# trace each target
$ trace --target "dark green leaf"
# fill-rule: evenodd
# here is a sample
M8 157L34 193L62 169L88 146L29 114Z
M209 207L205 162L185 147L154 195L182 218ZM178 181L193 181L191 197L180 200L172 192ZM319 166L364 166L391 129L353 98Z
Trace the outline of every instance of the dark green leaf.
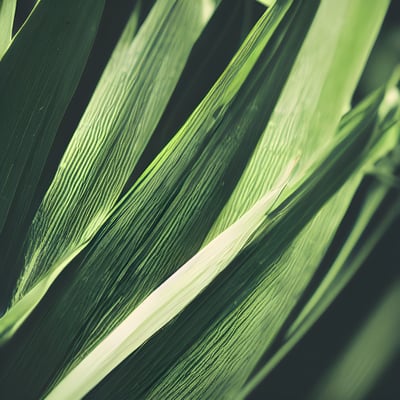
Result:
M15 273L16 266L7 259L11 237L8 233L8 228L17 229L20 235L17 240L23 240L25 227L31 222L25 220L40 176L58 127L81 76L94 39L104 6L104 0L90 0L85 2L74 0L60 4L50 0L42 0L36 6L29 18L13 40L10 47L0 62L0 145L2 150L0 156L0 232L4 229L1 239L1 294L2 298L0 303L3 307L10 293L9 280Z
M202 2L173 1L159 0L136 36L138 9L132 15L60 164L55 177L44 199L37 212L28 236L24 268L17 284L11 307L0 321L0 335L3 341L13 333L45 294L48 288L65 267L89 242L107 218L153 132L174 88L193 45L207 20L202 13ZM17 248L22 247L23 237L16 236ZM8 264L15 264L15 259L7 259ZM185 38L176 42L175 36ZM15 217L11 223L16 224ZM73 40L71 46L75 48Z
M74 266L68 287L57 291L57 300L43 303L32 322L38 326L25 329L35 332L28 337L24 328L19 337L24 343L19 345L6 374L2 376L2 382L12 385L12 380L5 375L17 377L21 372L30 379L20 391L42 391L48 377L59 379L84 355L100 341L150 293L197 251L236 182L269 118L294 59L319 2L296 3L291 6L289 1L283 1L269 11L260 21L224 74L185 125L152 164L114 211L91 245ZM35 348L43 350L43 363L38 367ZM55 341L49 340L43 343L43 332L53 331ZM68 315L68 326L60 326L59 318L63 319ZM58 371L57 366L64 359L64 367Z

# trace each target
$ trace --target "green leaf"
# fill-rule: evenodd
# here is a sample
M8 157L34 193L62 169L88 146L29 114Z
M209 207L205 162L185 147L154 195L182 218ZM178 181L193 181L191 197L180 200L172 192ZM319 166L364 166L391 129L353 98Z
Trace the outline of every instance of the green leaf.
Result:
M354 275L390 226L395 218L400 214L399 199L397 195L390 206L383 206L388 189L380 184L375 187L371 188L355 226L346 242L323 282L306 306L292 325L285 329L274 350L270 355L268 359L253 378L247 383L242 393L242 398L248 394L269 374L300 340L328 307ZM376 221L376 216L382 206L386 212L380 213L379 222L365 231L367 222ZM321 303L316 303L318 298Z
M0 35L0 60L11 42L12 30L14 19L16 4L16 0L0 0L0 28L1 26Z
M365 399L376 382L390 365L398 357L400 346L400 338L398 332L400 324L400 315L397 308L400 303L400 283L398 279L391 286L381 301L365 322L357 334L348 346L338 357L335 363L316 385L310 397L311 400L326 399L359 400Z
M328 307L348 282L365 260L382 236L387 230L396 216L400 213L398 195L392 197L390 186L386 183L375 179L368 187L366 198L349 235L323 279L307 303L300 308L301 302L296 304L295 320L283 327L282 332L274 345L274 350L270 353L269 358L242 391L242 398L256 387L285 356L304 335ZM381 115L377 132L381 139L375 146L365 164L363 171L369 171L371 166L382 153L384 149L393 151L380 161L379 165L384 164L378 170L387 177L392 175L399 164L399 149L395 146L399 139L399 129L396 124L389 130L385 115ZM332 202L331 214L324 213L320 216L326 227L326 221L333 221L333 226L337 225L342 216L348 200L343 204L344 200L354 192L354 188L359 178L349 183L350 189L340 192ZM313 264L318 265L320 257L315 259L312 255L307 253L303 245L300 251L304 253L304 260L308 260L312 274L315 274L316 268ZM318 225L304 233L310 236L311 243L318 238L320 244L324 245ZM387 105L389 100L387 95L381 107ZM312 252L316 253L316 246L312 243ZM295 255L294 260L299 260L299 254ZM354 109L349 115L356 113L358 109ZM396 120L393 114L389 112L395 122ZM392 199L388 204L388 197ZM358 118L363 118L361 113ZM380 215L378 221L376 215ZM388 93L393 92L390 88Z
M387 204L387 198L393 187L398 186L398 180L395 176L396 170L400 164L400 149L398 145L400 138L400 119L396 115L400 109L400 100L399 93L395 86L387 89L384 99L381 105L377 130L380 137L385 131L385 140L380 140L369 160L368 165L364 170L368 177L371 173L374 178L365 190L367 193L357 218L346 241L342 246L335 260L323 279L286 334L288 338L298 329L305 331L323 312L348 282L372 250L400 210L394 200L391 205ZM373 224L372 231L366 236L366 232L378 211L380 215L379 221ZM306 318L311 318L312 322L306 322ZM385 204L383 211L379 209ZM306 324L306 328L299 327Z
M235 257L259 227L286 184L293 167L293 164L281 179L280 185L276 189L269 193L241 218L199 252L154 291L113 331L54 388L46 398L51 399L66 399L81 398L97 385L102 379L135 350L173 318L199 294Z
M242 177L233 194L207 238L206 242L227 227L261 197L265 193L272 188L283 166L294 157L299 157L299 174L312 155L316 152L328 141L332 140L344 112L348 110L352 96L368 55L373 45L390 1L386 0L372 3L370 7L366 7L363 0L350 1L346 0L334 1L324 0L320 7L288 81L265 131ZM340 21L333 24L326 21Z
M56 130L76 86L87 58L103 8L103 1L98 2L90 1L83 6L81 2L73 1L56 6L49 0L42 0L38 4L20 32L15 37L11 46L0 63L0 89L1 129L3 133L1 138L2 152L0 175L1 186L0 229L3 228L7 215L21 180L25 178L26 168L32 169L36 167L35 160L42 166ZM31 151L38 146L41 151ZM40 175L40 167L35 175ZM30 40L34 35L35 41Z
M375 223L373 227L373 231L365 238L365 232L383 204L387 202L387 197L391 188L386 182L379 181L371 185L358 217L349 236L323 280L288 331L286 335L288 338L296 333L296 330L306 331L322 314L332 302L338 294L354 275L363 262L400 212L400 207L397 202L393 202L391 205L385 204L385 211L380 210L380 215L379 222ZM394 153L394 157L399 158L400 150L398 147ZM399 160L392 165L399 164ZM305 321L310 318L312 321Z
M131 180L133 182L137 179L148 165L182 126L218 79L233 57L248 34L262 14L260 8L256 9L260 14L257 19L255 14L247 16L254 7L254 3L241 0L233 3L229 0L224 0L216 10L193 49L173 95L147 148Z
M0 225L1 239L0 252L2 260L1 267L1 304L3 309L10 293L9 285L17 267L8 257L15 240L22 244L26 232L25 227L31 222L26 220L42 170L61 120L78 83L82 73L94 39L104 6L104 1L90 0L86 2L75 0L58 4L50 0L42 0L36 6L26 22L15 37L0 63L0 145L2 150L0 156Z
M44 301L37 311L36 317L27 322L26 328L35 335L27 335L24 326L16 340L22 340L9 362L4 358L8 370L1 378L3 384L9 386L20 373L28 377L25 385L15 390L40 395L49 381L59 380L73 365L99 342L150 293L198 251L208 231L232 190L268 120L301 43L319 2L294 3L284 1L269 10L257 25L221 78L187 122L115 209L112 215L85 252L73 264L73 269L67 271L56 284L71 279L67 286L51 291L46 299L55 295L58 300ZM42 342L45 336L40 333L52 331L52 339ZM68 325L61 328L59 318L65 319L68 314ZM35 348L43 354L42 360L37 360Z
M309 173L283 192L281 201L268 213L258 229L238 255L223 269L219 269L219 273L212 283L204 282L204 289L198 297L184 309L185 302L181 297L179 302L183 310L171 323L149 339L140 329L129 340L138 339L143 345L120 365L98 386L89 394L88 398L108 398L112 394L118 398L126 398L134 394L136 398L172 398L176 399L233 397L250 372L249 359L257 359L258 353L247 353L250 345L253 351L257 344L252 336L247 336L262 317L253 310L245 309L241 306L247 302L265 315L276 314L277 302L254 304L258 287L268 275L275 282L280 270L273 267L287 247L316 212L342 184L368 153L368 140L371 136L371 129L366 129L374 120L382 96L378 93L369 103L363 104L361 124L358 118L352 121L318 161L314 163ZM183 280L176 292L193 298ZM165 314L163 296L157 297L159 314ZM264 329L272 323L271 319L263 322ZM277 295L281 287L269 287ZM174 277L164 285L176 284ZM147 307L147 298L140 307ZM151 296L157 296L155 291ZM168 343L168 347L161 344Z
M0 237L0 254L3 270L19 272L27 249L27 263L10 310L0 321L1 356L0 361L0 385L6 398L120 398L186 399L244 397L264 374L280 360L350 278L400 210L398 194L388 187L398 186L399 148L375 166L374 160L392 150L398 140L398 104L392 107L382 100L383 90L375 93L339 121L342 114L349 106L352 92L389 0L368 7L360 0L331 2L324 0L315 20L319 0L277 0L261 19L224 74L173 139L130 189L140 156L172 95L173 87L165 98L152 88L157 76L147 83L147 74L164 68L164 61L180 59L174 51L187 31L182 28L179 35L160 34L160 44L169 39L168 52L158 61L160 51L153 53L154 63L147 63L154 41L142 45L150 50L137 55L144 88L131 89L138 99L130 101L130 88L120 85L123 102L103 100L113 95L115 70L110 67L109 86L104 85L97 105L77 130L81 137L68 150L31 229L25 248L21 247L36 206L29 200L36 184L27 173L19 180ZM350 235L321 285L322 259L365 171L373 175L374 183ZM195 17L200 26L205 23L218 0L204 0L197 2L159 0L149 17L164 7L153 29L162 33L179 7L198 7ZM356 366L355 359L364 360L364 347L376 344L377 328L362 345L318 390L316 396ZM125 32L127 42L119 57L122 66L134 42L137 13ZM389 330L382 333L389 343L375 372L388 360L397 344ZM300 166L292 177L292 164L282 180L276 181L288 159ZM292 72L292 68L313 18L313 28ZM180 70L166 68L164 78L171 73L176 84ZM254 379L250 377L267 361L267 366ZM393 201L382 215L381 204ZM179 18L171 29L177 28L185 18ZM138 139L138 152L129 138ZM382 318L372 325L388 325ZM33 163L29 155L24 172ZM245 170L238 192L233 193ZM342 393L350 393L344 382ZM97 123L103 118L107 129ZM151 8L153 1L142 3ZM139 118L139 126L130 121Z
M376 102L381 100L381 96L375 96L371 104L367 104L360 117L352 119L353 124L349 136L358 136L357 141L353 138L345 137L334 148L329 150L330 155L324 159L302 183L293 188L291 194L274 210L268 213L288 179L287 173L277 190L258 203L246 214L227 230L208 245L154 291L122 322L57 385L47 398L74 398L83 396L130 354L146 342L161 328L175 317L219 275L232 264L237 254L244 247L242 253L258 251L254 249L254 242L262 243L267 238L272 242L279 237L278 245L285 247L282 231L289 231L283 210L291 208L286 203L293 201L293 207L300 214L301 192L304 197L313 198L316 191L325 186L329 186L326 175L323 181L318 175L321 170L321 164L331 157L335 161L330 166L330 175L336 170L337 166L346 167L344 153L351 148L353 153L360 150L357 145L369 135L370 131L360 129L371 117L377 109ZM151 395L156 398L177 398L178 393L166 393L159 391ZM284 225L278 229L280 234L275 237L273 226ZM313 174L316 181L321 180L315 187L312 178ZM210 394L206 396L216 398L217 394ZM100 395L95 389L95 399ZM351 158L347 158L347 163L351 164ZM274 243L268 250L274 249ZM119 397L127 397L119 393ZM315 212L314 208L309 212ZM290 223L294 222L289 218Z
M17 285L11 308L0 321L0 335L3 340L9 337L37 304L62 270L89 242L109 215L159 120L184 66L190 51L204 24L201 2L171 1L159 0L135 37L138 11L134 12L118 44L61 162L54 179L36 215L29 233L24 269ZM176 41L180 36L182 40Z
M155 181L159 178L161 183L165 180L164 175L168 176L165 171L169 169L175 172L174 179L179 180L180 176L185 176L185 168L193 161L187 156L186 164L182 164L180 169L176 171L176 164L185 148L191 143L193 149L190 154L189 150L185 150L192 157L196 157L198 150L202 148L201 141L208 142L209 131L218 127L224 113L222 109L223 105L227 108L255 63L267 41L287 10L289 2L285 2L285 6L277 8L263 20L255 30L252 38L243 46L243 50L232 63L230 67L200 107L195 117L191 118L183 129L169 145L168 147L149 168L146 174L148 181L152 179L154 168L159 171L160 179L156 174ZM18 302L14 306L0 321L0 326L3 333L3 340L8 338L23 321L32 309L40 300L55 278L81 248L77 247L70 249L70 254L65 255L43 278L41 282ZM135 216L140 205L153 204L145 197L152 195L153 188L149 183L140 181L134 188L135 198L131 200L132 212ZM287 29L285 29L279 35L271 49L275 51ZM71 222L68 226L68 233L75 224L80 229L79 218L75 223ZM237 132L243 135L244 131L242 126L237 126ZM171 155L168 159L168 164L163 165L164 159L171 151ZM159 198L153 207L157 210L156 205L164 203ZM232 113L235 118L230 118L229 123L235 123L236 115ZM64 214L71 219L67 210L61 209ZM224 127L220 134L225 133L229 129ZM82 148L77 146L70 146L72 150ZM79 184L86 185L86 179ZM162 195L168 199L168 192ZM122 54L118 58L126 59ZM57 211L58 204L53 204ZM241 104L235 106L240 110ZM83 153L82 162L86 160ZM252 123L250 119L244 123ZM59 230L59 225L53 228ZM219 189L225 192L226 188ZM285 81L283 76L280 81ZM93 197L98 191L93 192ZM198 138L195 142L192 138ZM204 162L207 158L203 156ZM138 42L143 46L142 41ZM109 183L106 180L103 184ZM126 89L124 84L122 89ZM140 190L136 190L139 185ZM55 239L59 238L55 234ZM98 202L101 200L95 198ZM251 85L248 90L252 89Z

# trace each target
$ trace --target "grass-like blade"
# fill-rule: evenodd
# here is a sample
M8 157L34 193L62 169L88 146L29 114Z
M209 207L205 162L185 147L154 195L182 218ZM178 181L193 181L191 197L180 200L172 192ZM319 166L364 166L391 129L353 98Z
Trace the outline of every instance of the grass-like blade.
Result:
M390 226L392 222L400 212L397 195L388 205L388 196L391 191L391 187L387 183L379 181L372 183L361 210L358 218L347 240L340 251L332 266L315 292L287 333L287 338L295 334L296 330L305 331L323 312L348 282L362 264L382 236ZM387 156L388 159L399 157L399 148L396 148L392 156ZM375 222L372 233L369 230L371 221ZM379 210L379 222L375 221ZM310 317L312 322L306 321ZM389 172L387 176L393 176ZM385 210L381 211L382 205ZM395 162L398 164L400 159Z
M395 87L389 87L380 108L377 130L385 134L385 140L381 140L370 160L370 164L366 166L365 171L367 178L371 174L377 178L366 179L373 182L365 183L367 193L361 208L358 212L358 218L354 223L351 231L343 244L332 265L299 315L291 326L286 335L288 337L301 326L309 313L318 315L310 317L313 321L317 319L347 283L387 229L397 212L396 201L392 199L392 205L387 204L387 199L391 194L393 187L398 186L396 175L397 170L400 165L399 150L398 143L400 139L399 130L400 119L399 92ZM376 222L374 216L379 212L380 220ZM366 230L373 225L373 233ZM384 211L379 209L384 207Z
M10 279L15 275L16 263L8 258L13 241L23 242L24 236L22 227L30 223L26 219L43 168L59 125L80 78L92 45L103 10L104 0L83 2L75 0L59 4L49 0L42 0L36 4L33 11L17 34L0 62L0 145L2 150L0 156L0 230L1 234L0 249L2 261L0 269L1 275L0 303L2 310L10 298ZM15 238L9 231L14 229L22 235Z
M255 7L253 3L241 0L233 3L229 0L224 0L217 9L194 47L172 97L158 126L131 179L133 183L184 123L214 84L227 66L252 28L264 11L262 6ZM257 14L247 16L247 14Z
M378 165L384 165L379 168L380 174L384 174L385 178L373 179L368 179L368 191L353 227L332 265L324 276L322 283L314 290L311 299L305 304L299 301L292 313L295 321L282 327L282 332L275 341L274 348L268 355L267 359L257 373L247 384L242 393L242 398L254 389L282 359L304 335L332 302L366 259L382 236L387 230L400 211L398 196L388 183L398 168L398 148L394 147L398 139L398 129L395 124L388 133L386 124L379 124L378 131L385 134L385 138L375 148L371 155L371 159L366 161L369 166L382 151L382 143L387 152L391 147L392 152L380 161ZM343 195L339 193L338 203L343 201ZM314 279L310 283L315 286ZM318 276L322 275L319 270ZM313 269L314 274L317 269Z
M0 174L1 189L0 218L0 230L4 224L19 183L26 167L33 168L31 164L36 155L31 154L33 148L39 146L45 139L49 146L78 81L87 58L94 37L104 4L100 2L88 1L83 7L81 2L71 1L60 6L48 0L42 0L37 5L26 23L13 40L11 46L0 62L0 82L1 136L2 154ZM45 159L48 152L43 152ZM37 39L32 43L33 36Z
M290 330L286 329L284 337L277 342L275 350L269 354L268 360L264 364L258 368L258 372L254 376L245 386L242 392L241 397L243 398L253 391L303 337L336 297L353 276L391 225L393 221L400 213L399 200L397 195L389 206L384 202L387 189L380 184L370 192L361 212L360 217L355 228L335 263L332 267L332 271L325 280L325 284L331 281L329 285L322 287L324 295L321 299L321 303L315 305L311 308L312 302L308 303L308 308L303 311L293 325L290 326ZM368 230L364 232L366 218L373 216L373 221L377 222L376 212L379 211L379 206L386 208L384 215L379 214L379 223ZM357 246L357 252L349 252L351 246ZM318 299L320 293L318 291L312 300ZM333 275L339 277L335 280L331 279ZM340 275L337 270L342 272Z
M307 164L310 157L332 138L336 131L343 113L348 110L351 99L364 65L377 35L390 1L375 2L371 7L366 7L363 0L351 1L343 0L332 2L328 0L322 2L288 81L265 131L241 179L229 201L208 236L207 241L223 230L260 198L266 191L270 190L284 165L292 158L298 156L300 168ZM328 19L341 22L334 25L325 23ZM325 39L321 46L321 38Z
M360 400L367 398L371 390L378 380L396 359L400 350L400 338L398 333L400 328L400 315L397 308L400 303L400 283L398 279L391 286L383 298L345 350L339 356L336 362L317 384L310 396L310 400L327 399Z
M351 173L368 154L368 146L371 130L367 129L373 121L382 97L379 93L369 102L363 104L362 123L350 124L305 175L290 188L283 192L282 199L272 210L242 251L219 274L173 321L153 336L119 366L89 394L88 398L105 399L113 393L116 397L125 398L133 395L137 398L163 398L186 399L204 397L209 398L234 397L251 371L252 362L248 360L260 355L256 353L248 354L249 347L255 348L254 337L248 336L256 321L257 315L254 311L248 316L241 306L245 300L255 300L254 290L267 275L280 273L272 267L292 241L320 207L329 199L347 179ZM277 303L252 305L260 312L267 307L271 313ZM265 322L264 328L270 324L270 320ZM159 299L160 310L164 307ZM184 284L181 289L186 294ZM169 347L161 345L169 342ZM143 342L148 338L142 337Z
M121 192L159 120L174 88L192 47L206 21L202 13L202 2L173 1L159 0L136 36L137 12L133 14L117 46L60 164L55 177L36 215L29 233L24 269L17 284L12 305L0 322L0 335L3 340L10 336L40 300L54 280L63 269L86 245L105 221Z
M13 22L14 22L14 18L16 6L16 0L0 0L0 28L1 26L0 33L0 60L11 42Z
M192 119L182 131L182 133L170 144L169 149L174 149L174 157L181 157L179 152L191 142L191 138L186 136L186 132L190 131L191 136L195 135L197 130L201 131L203 135L207 135L207 130L217 125L222 118L221 108L223 104L229 104L247 76L274 30L282 18L286 11L290 2L283 2L283 6L277 7L259 24L254 33L225 74L218 83L213 92L199 109L199 115L196 119ZM14 331L16 326L21 323L33 307L41 298L54 279L75 254L72 250L70 255L57 264L57 268L54 274L49 274L32 290L18 302L14 306L2 319L3 339L10 335ZM206 125L203 125L202 117L210 114L214 117L208 118ZM150 185L141 183L141 190L147 190L150 192ZM176 159L169 164L169 168L175 169ZM158 171L166 170L166 166L157 166ZM278 45L285 31L278 35ZM138 202L147 205L147 201L143 200ZM174 148L176 142L180 142L180 146ZM193 142L193 147L200 146L195 142ZM152 166L147 175L151 176ZM163 162L164 155L158 158ZM180 176L177 170L176 177ZM149 189L143 189L147 186ZM142 197L143 195L136 195Z
M173 318L203 290L235 257L259 227L269 211L273 206L287 182L294 165L290 165L279 186L265 196L242 217L199 252L152 293L113 331L50 392L46 399L64 399L81 398L97 385L103 378L135 350Z
M27 377L24 387L17 387L20 392L41 393L49 380L59 379L100 341L150 293L186 261L198 251L208 231L232 190L259 137L274 106L308 27L319 2L292 3L284 1L269 10L257 25L231 64L209 94L176 136L161 153L118 206L90 246L59 281L70 280L67 288L52 290L47 299L57 296L57 300L48 302L45 298L32 319L23 327L12 345L17 347L11 357L2 357L8 368L1 377L2 384L15 390L14 380L21 374ZM53 331L53 340L42 341L45 336L39 333ZM68 314L68 326L61 327L58 320ZM43 353L40 361L34 355L34 347ZM63 359L63 369L57 369Z

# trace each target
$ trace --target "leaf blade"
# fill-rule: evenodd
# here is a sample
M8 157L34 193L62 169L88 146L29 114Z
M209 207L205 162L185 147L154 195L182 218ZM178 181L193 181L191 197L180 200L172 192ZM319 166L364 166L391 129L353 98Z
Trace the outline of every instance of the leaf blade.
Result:
M292 211L296 214L304 213L303 201L313 207L321 203L310 201L317 194L321 201L329 192L321 193L321 186L313 178L330 185L329 194L336 190L332 187L338 183L340 179L345 179L345 174L334 183L330 174L335 174L336 170L335 166L340 165L344 168L355 168L353 154L359 151L359 146L371 133L367 130L361 129L351 133L349 137L343 135L329 151L326 160L332 157L333 164L322 168L329 174L318 178L318 172L325 163L319 162L312 168L314 178L310 175L300 181L290 190L292 194L283 199L268 215L259 232L240 254L236 258L204 291L199 298L182 312L171 325L167 326L135 353L111 373L108 378L89 394L89 398L107 398L111 392L122 397L134 392L138 398L196 398L201 394L213 398L234 395L234 392L226 392L228 381L224 371L218 365L214 366L214 353L217 358L221 357L218 349L223 348L228 351L236 349L232 342L227 348L218 334L225 332L226 326L214 321L224 320L231 324L237 321L241 312L236 313L232 310L239 308L241 296L232 293L251 293L254 283L246 287L265 266L261 261L264 253L270 261L280 253L285 241L274 241L274 228L278 229L277 237L284 233L293 239L298 231L289 229L294 220L300 225L304 224L307 217L289 217ZM236 329L247 329L251 322L242 320ZM205 361L206 365L202 365L198 358L203 354L208 354ZM215 341L209 347L205 338L212 335ZM238 375L233 375L231 384L237 387ZM308 197L298 201L303 195L293 195L299 190ZM228 340L237 341L239 337L227 334ZM201 344L204 338L204 347L196 348L197 339ZM256 247L261 244L262 251L256 256ZM371 114L366 112L366 120L371 122ZM343 145L341 155L337 157L337 150ZM378 96L372 109L376 111L376 102L381 100ZM166 342L170 344L166 350L161 344ZM288 201L292 203L293 209L289 211ZM234 361L239 363L244 357L239 357ZM219 379L225 383L219 385L215 382ZM229 364L228 371L235 367ZM137 366L142 364L143 372ZM195 343L192 349L191 339ZM248 342L244 349L248 351ZM191 370L192 374L183 372ZM145 388L140 384L146 382ZM228 318L229 313L235 314ZM251 295L250 300L256 297Z
M0 3L0 24L1 28L0 33L0 60L11 42L12 32L13 23L14 19L16 4L16 0L2 0Z
M167 323L206 286L207 282L211 282L221 269L229 263L245 244L260 225L263 217L274 204L287 182L288 173L286 173L278 187L258 202L250 211L198 253L145 299L139 306L84 359L47 395L45 399L65 399L83 397L131 353ZM131 333L142 329L146 332L144 334L138 333L139 340ZM163 309L161 319L160 304L161 298L163 305L169 305ZM186 288L182 291L182 281L186 282ZM293 167L288 167L289 174ZM221 252L225 257L221 260ZM215 249L220 250L215 254Z
M0 125L1 135L0 142L3 149L0 155L0 251L3 262L1 264L1 297L0 302L2 310L6 307L17 271L17 265L10 257L15 242L22 243L29 225L29 212L40 176L59 125L82 73L94 39L104 6L104 1L88 1L84 6L78 1L72 1L56 7L51 1L42 0L36 6L26 22L14 38L8 50L0 62ZM37 37L36 41L32 43L32 36Z
M308 158L322 147L326 141L332 140L343 114L349 107L350 101L389 4L389 0L374 4L373 9L366 8L362 0L351 2L341 0L336 3L323 0L288 81L263 135L239 183L205 242L209 240L216 234L228 226L272 186L282 167L292 158L298 156L300 160L300 167L306 166ZM325 22L331 20L341 21L333 27ZM263 179L261 171L266 171L268 179ZM359 26L360 30L354 31L354 25ZM321 38L325 40L321 46Z
M23 370L29 371L29 381L21 391L27 390L41 394L48 381L43 382L44 376L50 376L51 381L57 381L81 357L116 324L119 319L185 261L198 249L213 219L229 193L228 185L234 185L238 171L238 163L245 163L257 139L256 132L261 133L265 122L253 117L254 113L261 113L263 118L268 118L266 111L272 109L285 79L282 73L290 68L307 26L303 24L294 26L290 31L290 51L283 51L282 41L288 31L286 24L276 29L292 1L284 1L281 6L267 12L244 48L253 58L238 56L223 80L205 102L189 120L187 124L148 169L114 211L114 215L100 231L92 245L79 259L80 266L72 271L73 281L65 291L57 292L61 297L50 304L44 299L41 310L50 306L48 317L27 321L38 325L33 336L26 337L22 326L20 337L23 341L1 379L7 386L15 378L5 377L17 367L16 377ZM30 347L42 347L40 332L47 324L51 325L58 342L47 341L44 352L50 352L45 364L40 367L42 374L38 374L37 359L33 370L30 357L22 350L26 345ZM287 19L292 20L300 10L311 19L317 3L307 3L307 7L303 9L296 4ZM71 308L75 310L66 329L59 330L60 325L54 320ZM241 86L243 97L236 98L235 93L248 75L252 65L256 64L255 54L263 53L251 74L252 80ZM221 93L224 100L230 95L232 113L221 114ZM63 369L52 369L51 365L60 365L59 359L64 359ZM108 245L116 250L113 256L107 249ZM145 269L146 265L154 270L151 276ZM118 304L118 313L113 313L111 309ZM246 119L241 118L244 107L246 111ZM271 85L272 91L262 90ZM101 275L95 271L101 267ZM271 57L276 53L277 61ZM245 141L246 147L239 145Z
M2 139L2 144L7 151L2 152L1 169L1 190L2 202L0 218L0 228L4 226L5 219L16 190L16 183L20 178L22 171L15 166L19 164L25 166L28 151L34 137L26 138L22 136L23 144L11 136L14 131L32 129L38 131L44 124L41 119L44 111L48 111L49 99L45 100L45 90L52 100L58 91L53 87L60 84L60 73L56 70L62 66L70 48L65 49L65 53L60 51L60 42L64 42L66 36L85 34L85 30L81 31L80 23L85 19L87 26L88 43L82 46L82 59L86 59L103 6L102 2L98 2L96 6L93 5L91 17L87 19L88 7L82 8L72 2L62 8L56 9L47 0L42 0L37 6L22 30L17 34L9 50L0 62L0 82L2 90L1 103L2 115L1 124L2 132L6 132ZM75 78L75 84L69 84L74 88L84 63L76 56L77 62L69 66L69 75ZM56 126L56 122L60 119L72 93L73 89L70 89L60 103L61 110L58 117L51 127ZM32 35L37 35L39 45L31 48L26 45ZM26 82L18 80L18 73L24 74L30 85L26 86ZM45 49L41 40L46 41L53 35L55 40L48 42L49 46ZM81 10L81 17L73 22L77 7ZM48 30L42 31L40 27L47 20ZM39 79L35 79L36 71L42 71ZM44 64L46 59L52 61L52 65ZM27 105L39 103L38 107L31 107ZM31 63L27 67L27 60L32 57ZM53 73L55 76L50 84L49 80ZM43 70L43 65L47 65L47 70ZM21 110L27 115L21 114Z
M171 94L192 47L205 22L199 11L203 5L200 1L190 3L178 0L171 2L160 0L136 37L138 9L134 11L89 105L61 162L55 177L38 211L28 234L24 268L17 283L10 309L0 320L0 334L2 342L8 340L38 304L52 283L73 258L82 251L109 215L154 129ZM178 42L174 41L175 35L180 33L184 40ZM22 247L23 239L17 234L18 245ZM15 264L15 258L7 261Z

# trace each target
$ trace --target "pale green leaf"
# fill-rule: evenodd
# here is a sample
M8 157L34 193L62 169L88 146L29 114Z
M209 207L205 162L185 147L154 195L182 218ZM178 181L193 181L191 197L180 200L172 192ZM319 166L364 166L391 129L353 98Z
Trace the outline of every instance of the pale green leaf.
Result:
M387 206L379 221L374 228L374 233L369 234L368 239L363 239L365 231L392 188L396 184L394 174L397 167L400 162L399 153L400 149L397 145L400 140L400 123L395 114L400 109L398 91L395 87L388 89L380 108L379 119L377 130L381 132L385 132L384 139L379 142L370 158L364 171L380 178L377 182L371 184L359 214L346 241L340 250L333 264L312 296L286 334L289 338L311 313L312 323L318 318L352 277L393 220L400 207L391 207ZM387 116L391 120L391 124L387 124ZM358 256L353 254L355 248ZM350 258L352 262L348 266ZM311 324L307 323L307 329ZM360 241L365 242L360 245Z
M376 183L369 191L362 208L349 236L336 258L335 261L311 298L290 328L287 333L287 338L294 334L296 330L300 329L304 331L322 314L352 277L385 232L400 211L400 205L394 204L390 207L387 204L385 212L381 216L372 233L366 239L362 238L370 222L387 196L391 188L387 183L381 181ZM304 321L310 317L312 322ZM355 248L358 251L353 255ZM395 152L399 154L399 149ZM305 323L306 328L302 327ZM359 243L362 239L363 243ZM350 264L348 260L352 260Z
M274 223L267 219L277 211L268 212L275 202L276 195L280 193L289 177L285 176L280 188L259 202L247 213L227 230L215 239L154 291L90 353L70 371L48 396L49 399L56 398L70 399L83 396L99 382L131 353L144 343L161 328L177 315L217 277L231 263L237 254L262 225ZM149 397L166 397L165 392L159 392ZM167 398L177 398L177 393L168 393ZM367 112L363 112L363 118L370 118ZM338 158L335 165L341 165Z
M315 12L318 2L307 2L305 7L285 1L278 6L271 8L260 21L224 74L187 122L115 209L112 215L87 249L56 284L70 278L69 284L53 290L47 297L55 295L58 301L44 301L40 307L39 317L27 322L26 329L35 334L26 336L24 326L19 337L22 341L9 361L3 360L9 365L0 380L9 387L20 374L27 376L24 387L16 387L21 396L28 391L39 396L50 382L45 378L51 375L53 383L60 379L158 286L198 251L208 231L232 190L257 141L275 104L308 26ZM69 323L65 326L59 323L67 314ZM46 335L40 332L53 332L52 337L43 342ZM34 348L44 356L38 361ZM32 322L36 328L29 327Z
M251 160L233 194L207 238L206 242L223 230L272 187L283 166L293 157L298 156L300 165L307 164L310 156L334 136L343 113L348 110L350 101L369 53L373 45L390 1L371 2L367 8L364 0L349 1L345 0L333 1L323 0L281 97Z
M400 213L400 204L396 195L388 205L387 198L391 189L387 179L376 181L371 184L357 219L349 235L321 283L291 325L286 328L282 334L282 340L276 344L276 350L260 370L246 386L242 394L246 394L256 387L306 333L332 302L366 259L393 221ZM385 157L382 161L385 167L385 177L390 176L399 164L399 149L395 148L390 155ZM372 160L376 160L377 148L383 148L382 143L391 142L393 147L393 140L388 141L386 137L392 137L391 132L386 132L384 137L371 153L371 158L365 161L367 166ZM336 203L340 204L343 200L343 193L338 193ZM379 221L371 226L371 220L376 221L376 214L380 213ZM395 133L398 142L398 129L395 125L392 129ZM337 213L329 216L324 215L326 221ZM385 131L385 124L379 131ZM308 230L308 234L313 233ZM383 206L384 211L380 210Z
M359 243L365 234L365 229L367 224L376 213L387 193L388 189L380 183L369 194L354 228L322 284L300 314L294 324L290 326L288 330L284 332L284 336L281 342L277 343L277 348L270 356L268 360L257 373L246 385L242 393L243 398L254 389L279 363L300 340L323 313L353 276L368 256L390 226L394 219L400 214L400 210L398 198L390 207L386 207L385 214L381 216L379 222L368 235L366 241ZM352 252L353 248L357 249L356 253Z
M207 398L231 398L241 386L251 370L252 362L258 358L260 353L252 351L260 345L253 329L258 325L261 329L258 333L268 334L269 327L279 311L279 300L285 300L285 291L281 285L276 285L280 270L274 268L274 264L280 261L280 256L320 206L336 191L366 154L361 149L368 150L367 142L372 132L367 128L374 119L381 96L376 95L362 106L362 117L356 116L346 127L336 141L312 167L308 174L302 177L291 189L287 188L286 195L270 213L252 239L240 253L188 307L172 321L115 369L88 397L97 399L108 398L112 393L122 398L135 394L136 398L155 398L194 399L203 396ZM270 303L256 303L259 289L273 291L278 300ZM263 283L268 276L273 284L266 288ZM272 317L260 323L262 319L260 314ZM161 344L168 343L168 348ZM246 302L248 307L242 307Z
M11 42L12 30L14 19L16 4L16 0L0 0L0 28L1 26L0 33L0 60Z
M45 399L68 399L81 398L97 385L103 378L135 350L172 319L181 311L230 263L260 226L269 211L273 206L287 181L293 168L292 164L281 179L280 185L254 205L246 214L206 246L154 291L119 325L60 382L49 394Z

